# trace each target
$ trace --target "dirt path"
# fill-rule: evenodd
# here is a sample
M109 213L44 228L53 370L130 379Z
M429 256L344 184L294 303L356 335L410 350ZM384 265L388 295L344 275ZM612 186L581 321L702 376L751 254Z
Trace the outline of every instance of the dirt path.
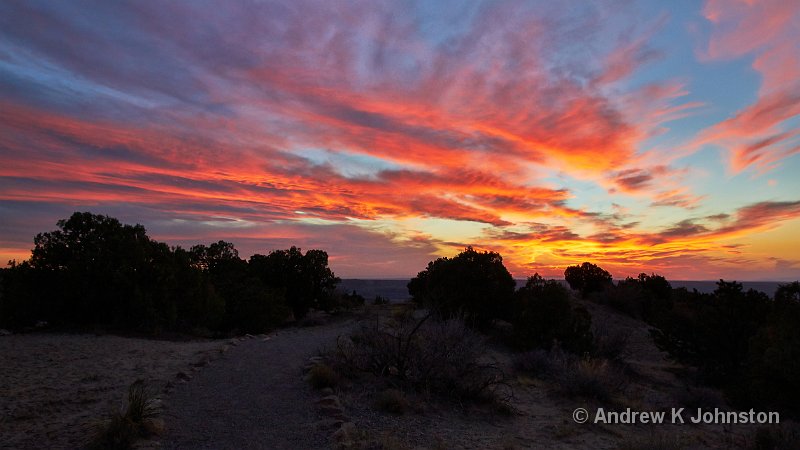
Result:
M225 356L201 370L189 382L176 388L165 400L164 420L167 429L162 439L162 448L193 448L235 449L254 448L285 449L330 448L327 433L314 425L319 419L313 407L314 393L303 379L302 368L307 359L320 349L332 345L338 335L345 333L353 324L349 321L308 328L284 330L270 336L268 340L257 338L246 340L228 351Z

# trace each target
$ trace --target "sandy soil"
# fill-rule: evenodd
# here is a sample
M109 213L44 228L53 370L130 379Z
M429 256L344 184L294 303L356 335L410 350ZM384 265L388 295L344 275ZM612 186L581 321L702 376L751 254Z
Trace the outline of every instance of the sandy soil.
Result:
M98 420L106 418L124 406L129 385L138 379L143 379L154 392L162 393L191 376L193 371L219 356L228 345L228 341L202 341L180 342L149 340L113 336L38 334L0 336L0 439L0 448L78 448L84 443Z

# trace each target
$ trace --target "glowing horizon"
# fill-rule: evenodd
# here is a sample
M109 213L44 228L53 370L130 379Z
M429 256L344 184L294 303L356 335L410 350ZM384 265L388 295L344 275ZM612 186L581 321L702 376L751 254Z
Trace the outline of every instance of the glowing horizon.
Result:
M800 274L800 3L780 1L711 0L703 2L612 1L562 7L551 2L317 2L304 1L255 3L3 2L0 10L0 261L28 258L34 234L55 229L55 223L75 211L89 211L144 225L153 239L184 246L221 240L233 242L243 256L294 246L327 250L336 275L346 278L397 278L413 276L435 257L455 255L467 245L499 252L516 279L535 273L560 278L565 267L591 260L619 278L654 272L675 280L797 280Z

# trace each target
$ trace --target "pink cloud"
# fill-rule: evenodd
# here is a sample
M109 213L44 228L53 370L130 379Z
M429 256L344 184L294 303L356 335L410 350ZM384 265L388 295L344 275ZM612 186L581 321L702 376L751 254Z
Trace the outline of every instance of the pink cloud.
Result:
M704 57L710 60L728 59L749 56L754 57L752 66L761 76L761 85L757 100L733 116L700 133L695 143L695 148L707 144L720 145L728 150L730 168L735 174L751 166L762 173L775 168L783 159L800 151L797 131L785 123L800 114L800 57L796 43L800 37L800 4L780 0L750 1L727 1L711 0L706 3L704 10L705 17L712 22L712 34Z

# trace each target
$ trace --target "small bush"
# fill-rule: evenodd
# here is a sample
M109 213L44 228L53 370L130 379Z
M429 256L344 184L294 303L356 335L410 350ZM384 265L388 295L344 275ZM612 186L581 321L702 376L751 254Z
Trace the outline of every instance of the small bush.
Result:
M337 297L336 309L341 310L354 309L363 306L365 303L365 298L354 290L352 293L346 293L341 295Z
M339 383L339 376L333 368L325 364L316 364L311 369L309 373L308 380L311 385L314 389L335 388Z
M629 354L628 346L630 338L630 332L625 330L612 328L602 324L595 327L593 333L594 340L592 353L594 357L608 360L614 362L623 362Z
M373 305L384 305L389 304L389 299L379 295L376 295L376 296L373 301Z
M377 395L375 401L375 407L379 410L395 414L404 414L409 408L410 404L404 393L397 389L387 389Z
M461 400L495 397L499 388L505 386L503 373L496 364L481 359L485 353L484 340L460 320L453 319L444 321L433 320L430 315L417 320L412 313L383 322L377 320L373 326L365 326L348 336L339 339L334 359L345 373L367 372L382 377L390 378L396 382L417 389Z

